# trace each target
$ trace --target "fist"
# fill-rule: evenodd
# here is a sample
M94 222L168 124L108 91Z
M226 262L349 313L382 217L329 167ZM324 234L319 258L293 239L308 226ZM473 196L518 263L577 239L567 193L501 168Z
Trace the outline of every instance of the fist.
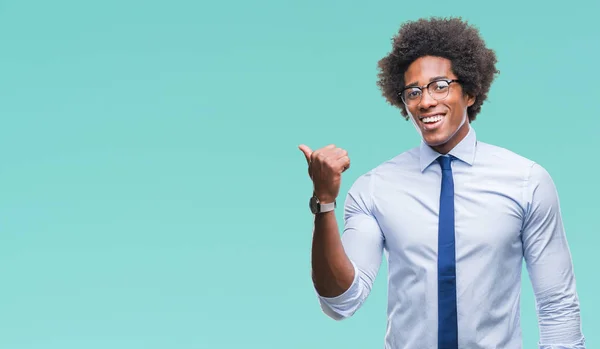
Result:
M313 151L306 145L300 145L299 148L304 154L308 165L308 171L309 175L312 180L314 188L314 193L321 203L330 203L335 201L338 195L341 183L341 174L350 167L350 160L346 150L339 148L332 144L317 150Z

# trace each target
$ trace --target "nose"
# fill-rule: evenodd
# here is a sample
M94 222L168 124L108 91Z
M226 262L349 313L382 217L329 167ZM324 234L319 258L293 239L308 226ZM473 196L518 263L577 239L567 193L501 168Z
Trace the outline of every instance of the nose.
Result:
M424 92L421 97L421 99L419 105L420 109L425 109L425 110L430 108L436 106L438 101L433 98L427 91L424 91Z

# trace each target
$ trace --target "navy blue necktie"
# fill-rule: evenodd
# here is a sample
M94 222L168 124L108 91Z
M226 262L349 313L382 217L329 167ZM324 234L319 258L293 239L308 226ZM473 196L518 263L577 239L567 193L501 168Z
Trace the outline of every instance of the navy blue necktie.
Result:
M437 159L441 167L442 173L438 234L438 349L458 349L457 307L456 302L456 282L455 259L455 230L454 207L454 186L451 165L452 157L448 156L441 156Z

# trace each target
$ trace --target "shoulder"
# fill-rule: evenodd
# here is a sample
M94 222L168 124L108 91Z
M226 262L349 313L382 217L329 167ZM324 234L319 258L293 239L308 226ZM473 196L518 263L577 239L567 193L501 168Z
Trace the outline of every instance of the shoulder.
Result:
M374 201L375 192L383 191L387 190L389 184L404 177L402 173L406 173L413 168L418 172L419 164L418 148L413 148L383 162L359 176L352 184L347 194L345 202L346 212L348 214L355 212L372 212Z
M515 152L506 148L479 141L477 142L477 161L482 164L501 172L508 171L518 174L526 181L535 180L545 180L550 179L550 175L547 170L534 159L529 158Z
M400 178L403 173L419 171L419 148L415 147L399 154L389 159L384 161L361 175L356 179L351 188L351 192L366 191L372 192L371 191L375 183L388 180L391 176L395 178Z
M506 148L484 142L478 141L477 144L477 155L481 160L505 166L508 165L526 170L532 167L535 163L535 161Z
M487 143L483 142L478 142L478 161L483 164L488 166L493 171L497 173L506 175L519 180L523 185L526 197L530 199L536 191L543 191L552 194L555 189L555 185L551 175L547 169L535 160L524 156L505 148Z

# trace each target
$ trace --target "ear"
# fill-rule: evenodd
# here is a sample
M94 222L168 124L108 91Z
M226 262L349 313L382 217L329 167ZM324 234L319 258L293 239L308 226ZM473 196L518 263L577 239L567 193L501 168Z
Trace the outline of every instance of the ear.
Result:
M475 103L476 99L476 97L475 96L467 95L466 96L467 106L470 107Z

